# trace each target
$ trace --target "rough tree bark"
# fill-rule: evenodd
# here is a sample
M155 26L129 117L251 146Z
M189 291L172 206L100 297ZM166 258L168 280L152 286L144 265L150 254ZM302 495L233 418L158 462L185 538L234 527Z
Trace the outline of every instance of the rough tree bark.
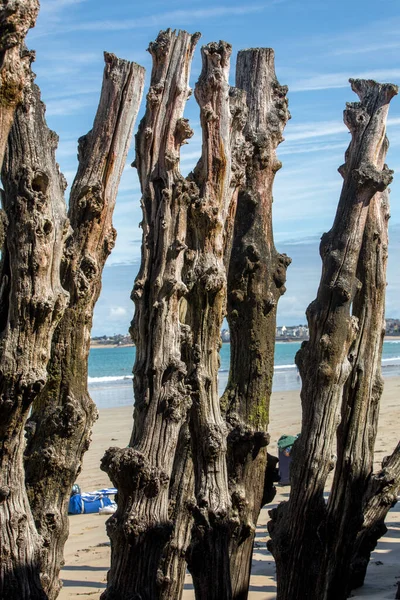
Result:
M353 534L355 538L351 560L350 575L346 569L348 591L363 585L371 553L375 548L378 541L387 531L384 521L389 510L396 502L400 487L400 444L391 456L384 459L381 471L372 475L374 443L376 436L380 397L383 387L381 375L381 357L384 329L384 301L387 252L387 224L389 216L389 194L386 190L375 195L369 210L359 264L359 268L364 274L363 281L366 293L361 289L356 296L353 311L357 310L362 324L369 308L371 309L369 328L363 327L364 333L362 341L364 345L364 363L373 365L369 385L370 402L355 403L355 415L359 412L363 419L358 418L363 425L359 430L359 436L362 440L363 448L359 450L357 458L361 461L360 455L365 455L364 476L363 486L357 485L357 500L353 501L360 526ZM359 366L356 360L352 375L345 391L345 401L349 401L350 393L363 389L358 380L365 384L364 365ZM353 373L358 366L359 373ZM361 397L358 391L356 399ZM375 369L375 379L372 377Z
M102 466L118 489L118 511L108 520L107 527L112 546L111 567L108 578L108 587L101 598L123 600L138 597L148 600L160 597L176 575L164 572L165 550L174 528L169 509L169 486L179 433L187 417L190 399L185 383L186 366L181 357L181 346L188 331L179 319L186 288L181 278L186 244L187 211L192 198L198 196L196 185L185 180L179 173L179 149L192 134L187 120L182 118L184 107L191 92L188 83L191 60L199 35L168 30L160 33L156 41L148 48L154 59L150 89L147 96L147 109L138 131L136 164L142 188L143 228L142 261L132 294L136 308L131 330L136 346L136 360L134 370L134 386L135 398L134 427L129 449L110 448L102 459Z
M40 93L30 74L31 82L25 86L23 104L17 108L2 172L4 186L3 205L8 221L5 244L2 250L0 316L0 573L0 597L18 600L46 598L39 578L42 540L36 530L24 484L24 426L33 400L42 389L47 379L46 367L50 356L51 341L54 330L65 308L69 296L60 283L60 270L64 243L69 227L64 199L65 180L59 172L55 159L57 136L47 128L44 117L44 107L40 100Z
M209 44L202 48L203 69L195 89L195 96L200 106L200 114L203 136L202 156L192 176L200 192L198 200L191 205L188 217L188 231L185 276L188 291L185 321L191 331L191 346L186 348L186 361L188 365L188 381L193 402L190 419L194 465L196 505L193 509L194 522L191 544L188 551L188 563L193 579L197 598L217 599L232 598L229 565L229 543L232 532L237 525L237 518L232 507L228 483L226 456L227 427L220 411L217 376L219 364L220 331L226 305L226 272L224 264L225 247L230 245L226 238L232 233L235 213L235 201L239 186L242 182L246 148L239 135L245 123L247 112L244 93L234 88L230 90L228 81L231 46L224 42Z
M355 541L363 523L363 497L373 470L374 448L378 422L379 406L383 385L381 370L382 347L385 324L384 320L389 209L389 191L378 192L371 200L364 232L364 237L357 267L358 288L354 297L352 313L358 320L358 333L350 353L352 370L344 388L341 419L337 434L337 460L332 488L328 503L326 547L321 571L325 574L320 580L320 597L345 598L350 591L351 564ZM382 169L388 144L384 142L377 167Z
M71 296L64 314L54 333L50 361L48 366L49 378L43 390L35 399L31 416L27 424L28 442L25 457L26 482L29 500L39 534L43 537L44 546L42 554L42 584L50 600L55 599L62 584L58 577L63 557L64 544L68 536L68 501L72 486L80 470L82 457L89 445L91 429L98 413L87 389L87 368L93 310L101 289L101 277L105 262L113 247L116 233L112 226L112 218L120 178L125 164L134 125L142 96L144 81L144 69L134 63L119 59L113 54L105 53L105 67L100 101L92 130L79 140L79 166L71 191L68 215L73 230L65 246L62 268L62 284Z
M268 524L272 540L270 546L276 560L279 600L325 599L327 591L319 582L327 540L327 508L323 494L327 476L333 465L331 459L333 439L337 428L343 388L352 368L348 352L358 332L358 319L350 313L357 287L357 267L370 201L376 192L385 190L392 179L392 172L382 163L386 149L385 132L386 119L390 100L397 92L397 88L391 84L381 85L367 80L351 80L352 89L359 95L360 102L348 104L344 114L345 123L349 127L352 137L346 156L346 162L340 169L344 182L338 208L332 229L322 237L320 251L323 264L321 280L316 300L306 309L310 332L310 341L303 344L296 358L303 384L301 394L303 414L302 419L302 433L293 450L290 499L271 512L272 521Z
M3 162L8 136L13 119L16 106L21 102L23 95L23 88L29 79L30 63L33 55L25 49L25 38L30 28L34 27L39 9L39 2L35 0L2 0L0 7L0 127L0 169Z
M275 74L273 49L259 48L238 52L236 73L236 86L246 91L249 112L244 134L250 149L247 161L245 179L239 193L231 255L228 274L228 319L231 336L231 361L228 385L221 400L223 411L230 430L228 437L228 464L229 482L232 501L239 514L240 526L231 540L230 558L233 598L246 599L248 592L254 537L260 509L267 499L263 497L267 459L269 407L273 376L277 302L285 290L286 269L290 262L288 256L279 254L274 247L272 227L272 188L275 174L282 166L276 155L276 148L282 140L282 132L290 115L287 108L287 87L280 86Z
M176 450L169 493L170 501L170 517L174 524L173 533L165 551L165 558L163 564L163 570L168 582L160 596L161 600L179 600L182 596L185 576L187 568L186 553L190 543L193 520L192 510L195 505L194 488L194 475L189 424L185 421L180 433Z
M400 442L392 454L384 459L381 470L369 478L363 498L363 522L356 539L353 551L349 588L353 589L363 585L371 553L375 548L378 541L387 531L385 519L390 509L396 504L400 490Z

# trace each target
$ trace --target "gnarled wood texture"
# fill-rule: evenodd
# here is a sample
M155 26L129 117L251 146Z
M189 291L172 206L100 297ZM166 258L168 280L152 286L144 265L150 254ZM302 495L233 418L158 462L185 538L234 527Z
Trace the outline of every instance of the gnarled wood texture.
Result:
M8 222L1 266L0 367L0 597L18 600L46 599L39 576L42 540L36 530L24 483L23 455L25 446L24 427L33 400L42 389L47 379L46 367L50 356L52 335L66 307L69 294L61 287L60 270L64 243L69 227L64 199L65 180L59 171L55 159L55 154L58 138L46 125L39 90L30 74L30 84L25 85L23 102L16 111L3 166L2 177L4 188L3 206Z
M165 585L160 596L163 600L181 600L187 567L186 558L186 553L190 543L193 520L192 509L195 504L194 489L194 474L189 426L185 421L179 436L176 451L169 492L170 502L170 517L174 524L172 536L166 548L163 563L163 571L165 575Z
M391 455L385 458L380 471L369 478L362 500L363 522L357 536L353 550L349 588L353 589L363 584L371 554L375 548L378 541L387 531L385 519L390 509L396 504L400 490L400 442Z
M196 185L183 179L179 172L179 149L192 132L182 112L190 93L188 83L191 60L199 35L168 30L161 33L149 49L153 57L153 67L146 113L140 125L136 143L136 162L142 190L143 228L142 261L132 294L136 308L131 330L136 346L136 360L134 370L134 385L135 399L134 426L129 449L110 448L102 459L102 466L118 489L118 510L108 521L107 528L112 544L111 568L108 578L108 587L101 598L124 600L139 597L147 600L159 598L171 582L163 570L164 552L173 531L173 524L169 510L169 487L179 433L187 417L190 399L185 383L186 366L181 357L181 347L188 330L179 321L181 303L187 291L182 276L186 243L187 211L192 198L199 196Z
M323 495L327 476L333 465L331 461L333 439L337 429L343 389L352 368L348 353L359 329L358 319L350 314L357 287L357 268L370 202L375 193L384 191L392 179L392 172L382 163L387 147L385 135L386 119L390 100L397 92L396 86L363 80L351 80L352 89L359 95L360 102L347 104L343 119L353 136L346 154L346 162L340 169L344 182L336 216L332 229L322 237L320 251L323 264L321 280L316 300L309 305L307 312L311 339L304 343L296 358L302 380L302 433L294 447L291 472L291 494L288 502L271 511L272 521L269 526L272 542L270 546L277 564L278 600L304 600L309 597L323 600L329 596L319 596L321 567L327 541L327 509Z
M194 465L196 502L192 540L188 553L188 564L193 578L197 599L230 598L229 543L232 531L237 526L237 519L233 513L228 483L226 456L227 427L220 410L217 377L219 362L220 332L226 304L226 272L224 264L225 247L230 245L226 238L232 233L236 195L243 178L244 146L239 134L243 128L247 114L244 94L235 89L230 90L228 80L231 46L224 42L209 44L202 48L203 68L195 90L195 96L200 106L200 115L203 135L202 156L191 177L199 188L199 197L190 207L188 218L188 231L185 274L184 280L188 289L185 323L191 328L191 346L187 347L188 381L193 402L190 419Z
M228 467L230 491L234 505L239 514L240 526L231 540L230 565L234 598L247 599L255 529L263 499L267 457L269 406L273 377L277 303L285 289L286 269L290 262L288 256L279 254L274 247L272 227L272 188L275 174L282 165L276 156L276 148L282 140L282 132L290 115L287 108L287 87L279 85L275 75L273 50L265 47L240 51L237 59L236 86L247 93L248 118L244 131L248 149L245 178L239 192L228 278L228 319L231 337L231 360L229 381L221 402L230 431L228 437Z
M358 320L358 333L350 352L352 370L344 388L341 419L337 434L337 460L332 488L328 503L326 546L322 570L324 575L320 580L320 596L335 599L346 598L351 588L351 565L355 542L363 523L363 498L373 469L374 447L377 430L380 398L383 390L383 381L381 373L382 346L385 326L384 318L388 238L387 233L389 214L389 191L379 192L371 199L364 232L364 237L357 268L358 288L354 297L352 313ZM387 144L383 144L379 168L383 167Z
M23 95L23 88L30 78L29 71L33 54L27 51L25 47L25 38L30 28L34 27L39 9L39 0L2 0L0 7L0 129L0 169L3 162L8 136L13 119L16 106L21 102Z
M64 314L53 335L51 358L48 367L50 376L43 390L35 399L31 416L27 424L28 442L25 454L26 481L29 500L39 534L43 536L44 548L42 555L42 582L49 599L56 599L61 585L58 575L63 558L64 545L68 535L68 502L72 486L81 467L82 458L89 445L92 425L97 416L97 410L87 391L88 361L93 309L100 293L102 272L106 260L113 247L116 233L112 226L112 218L119 183L126 160L134 124L142 96L144 81L144 69L134 63L119 59L115 55L106 53L102 92L92 130L79 140L79 166L71 191L68 215L73 229L65 247L62 268L62 285L69 293L70 299Z

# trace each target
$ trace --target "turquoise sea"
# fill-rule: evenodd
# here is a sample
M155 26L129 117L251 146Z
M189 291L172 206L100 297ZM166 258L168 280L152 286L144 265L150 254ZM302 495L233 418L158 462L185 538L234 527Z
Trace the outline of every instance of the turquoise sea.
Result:
M135 347L119 347L115 348L91 348L89 359L89 376L88 380L90 393L99 408L107 408L133 404L132 377L132 371L135 355ZM294 362L295 355L300 346L300 343L277 342L275 346L275 363L273 385L273 391L282 391L300 388L300 380ZM385 340L383 348L382 365L384 377L400 376L400 340ZM222 393L226 384L229 372L230 344L223 344L221 350L221 365L219 373L219 383L220 393Z

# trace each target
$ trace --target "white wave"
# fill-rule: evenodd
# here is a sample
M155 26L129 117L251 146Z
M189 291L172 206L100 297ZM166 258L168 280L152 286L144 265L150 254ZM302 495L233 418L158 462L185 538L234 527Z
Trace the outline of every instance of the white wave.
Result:
M132 380L134 376L130 375L127 375L123 376L115 376L93 377L88 377L88 383L90 383L112 382L126 380Z
M134 376L130 375L126 375L122 376L114 376L92 377L88 377L88 384L104 383L113 382L132 380ZM400 362L400 356L394 356L396 357L383 358L382 361L384 367L392 365L397 366ZM283 365L275 365L274 368L275 371L289 370L296 369L296 364L285 364ZM220 369L219 372L221 374L229 372L229 369Z

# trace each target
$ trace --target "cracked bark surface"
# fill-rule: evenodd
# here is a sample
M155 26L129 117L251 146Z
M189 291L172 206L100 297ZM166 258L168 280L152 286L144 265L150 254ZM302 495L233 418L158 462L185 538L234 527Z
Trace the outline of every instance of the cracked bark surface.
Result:
M362 500L363 523L357 535L352 556L349 588L353 589L363 585L370 557L379 540L387 531L385 519L390 509L396 504L400 490L400 444L398 444L392 454L384 459L381 470L369 478Z
M287 87L280 85L275 76L273 49L258 48L240 51L237 58L236 86L246 92L248 112L244 133L248 148L245 175L239 194L228 275L228 305L227 316L231 337L231 360L229 380L221 404L230 431L228 437L228 470L230 491L233 503L238 512L240 525L231 540L230 555L230 568L232 580L233 598L245 599L248 595L253 545L258 516L264 501L264 490L267 461L269 406L272 384L276 327L276 315L278 300L285 290L286 270L291 261L286 255L280 255L274 247L272 225L272 188L275 174L282 166L276 155L276 148L282 140L282 132L290 116L287 106Z
M72 230L65 247L62 264L62 285L69 294L69 302L53 336L50 360L48 366L49 377L41 393L36 396L27 426L28 443L25 453L25 471L28 496L38 532L43 538L42 567L42 584L49 599L56 599L62 583L58 578L63 558L64 545L68 536L68 504L71 488L81 468L82 456L89 446L92 425L97 417L97 410L87 390L88 360L93 310L101 290L101 278L104 265L114 245L116 233L112 225L112 219L119 182L125 164L134 125L142 96L144 81L144 69L137 64L117 58L114 54L105 53L105 67L100 101L92 130L80 139L78 152L79 166L71 190L68 214Z
M384 320L389 209L389 191L379 192L371 199L364 232L364 237L357 268L358 288L354 297L352 313L358 320L358 333L350 352L352 370L344 388L341 419L337 434L337 460L331 494L328 501L327 538L323 569L325 573L323 586L327 588L326 598L346 598L352 587L351 579L354 566L350 569L356 541L364 524L364 496L373 472L374 448L378 423L379 405L384 383L381 374L382 347L385 324ZM381 162L378 166L382 168L388 140L382 146Z
M30 80L30 63L34 54L27 51L25 45L25 38L30 28L34 27L39 9L39 2L35 0L2 0L0 7L0 127L0 169L3 162L8 136L12 123L16 106L22 101L24 85Z
M202 49L203 68L194 94L199 105L203 139L201 158L191 177L199 189L199 197L190 207L188 217L188 235L184 281L188 289L185 323L190 327L191 345L187 347L185 356L188 367L187 381L191 389L192 404L190 422L195 480L196 504L193 508L194 520L191 545L188 550L188 566L192 575L197 598L232 598L229 564L229 543L232 532L237 525L237 518L232 507L228 481L226 454L227 427L220 410L217 376L219 364L220 330L226 306L226 271L224 263L225 253L233 227L237 191L243 179L245 147L240 134L246 121L247 113L244 93L229 87L228 81L231 46L225 42L207 44Z
M17 108L3 165L2 176L4 186L3 207L8 220L4 245L2 250L0 316L0 526L0 597L22 600L46 598L39 575L43 540L36 529L24 483L23 453L25 445L24 426L33 400L42 389L47 379L46 367L50 354L52 336L67 304L68 294L61 285L60 274L62 251L69 227L64 199L65 181L55 161L55 154L58 138L46 125L39 90L30 74L30 83L25 86L23 103Z
M358 318L350 312L358 286L357 268L371 200L377 192L383 192L392 180L392 173L383 163L387 148L385 135L386 119L390 101L397 92L397 87L390 84L378 84L370 80L351 80L352 89L359 95L360 102L348 103L343 116L352 138L346 153L346 162L339 170L344 179L342 191L333 227L321 240L322 275L317 297L306 310L310 331L310 341L303 344L295 359L302 379L302 432L292 451L291 494L288 502L282 504L271 513L272 521L268 524L272 540L270 546L277 564L278 600L331 599L321 567L329 534L327 530L328 511L323 494L327 476L333 465L331 459L333 439L338 425L343 389L352 370L350 350L359 330Z
M184 106L191 92L188 83L191 60L199 35L166 30L148 48L154 60L150 87L147 97L147 108L136 138L136 164L142 189L143 229L142 261L132 294L136 309L131 331L136 347L134 374L135 407L133 433L127 449L109 448L102 460L102 466L118 489L118 511L107 521L107 530L111 540L111 568L108 578L108 586L101 598L122 600L134 597L153 599L161 597L173 582L174 574L168 574L165 553L174 528L170 510L169 489L178 437L190 406L190 397L185 383L186 366L181 357L181 346L189 331L180 321L182 300L187 291L182 276L186 246L187 211L190 201L199 194L196 185L185 180L179 172L179 149L193 133L183 115Z
M191 532L193 521L193 509L195 505L194 486L194 474L189 426L186 421L182 427L178 440L171 480L169 496L170 500L170 517L174 524L173 533L165 551L165 557L163 562L166 584L160 596L164 600L179 600L182 596L187 566L186 555L191 539Z

